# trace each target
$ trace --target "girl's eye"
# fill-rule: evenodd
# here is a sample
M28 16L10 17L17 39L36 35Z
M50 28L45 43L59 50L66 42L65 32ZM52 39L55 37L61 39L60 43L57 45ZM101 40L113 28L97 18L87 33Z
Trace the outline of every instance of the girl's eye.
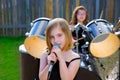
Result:
M50 36L50 39L54 39L54 36Z
M62 35L63 34L58 34L58 37L61 37Z

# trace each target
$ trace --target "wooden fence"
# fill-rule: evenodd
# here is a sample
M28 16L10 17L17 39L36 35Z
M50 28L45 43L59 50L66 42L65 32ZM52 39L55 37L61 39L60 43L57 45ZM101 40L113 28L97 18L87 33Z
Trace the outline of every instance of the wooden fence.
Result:
M29 24L34 20L37 18L42 17L53 18L60 17L65 18L68 22L70 21L73 10L76 6L82 5L86 7L88 10L89 17L89 21L93 20L94 19L98 19L100 17L101 13L103 13L102 18L106 20L114 25L117 23L118 19L119 16L120 18L120 0L0 0L0 36L16 36L23 35L31 28Z

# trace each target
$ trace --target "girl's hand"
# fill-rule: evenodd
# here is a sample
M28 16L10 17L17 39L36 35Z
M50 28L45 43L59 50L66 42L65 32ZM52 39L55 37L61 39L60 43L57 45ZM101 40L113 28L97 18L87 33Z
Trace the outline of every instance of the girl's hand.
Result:
M57 62L55 61L57 61L57 57L56 57L55 53L51 52L49 56L48 54L47 61L48 59L48 64L49 66L51 61Z
M56 56L59 61L62 57L61 53L62 53L60 48L56 46L53 46L52 50L50 51L54 53L55 53Z

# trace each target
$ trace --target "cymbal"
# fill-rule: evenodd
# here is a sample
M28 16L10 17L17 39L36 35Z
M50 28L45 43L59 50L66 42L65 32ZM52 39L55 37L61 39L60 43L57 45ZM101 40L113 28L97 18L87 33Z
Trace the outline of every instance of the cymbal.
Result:
M41 58L41 56L44 50L47 48L46 41L42 39L38 36L29 36L31 37L27 37L24 42L25 47L29 54L34 57L37 58Z
M93 56L100 58L104 58L110 56L115 53L118 49L120 45L120 41L118 37L112 33L104 33L102 34L101 34L94 38L90 44L90 51Z

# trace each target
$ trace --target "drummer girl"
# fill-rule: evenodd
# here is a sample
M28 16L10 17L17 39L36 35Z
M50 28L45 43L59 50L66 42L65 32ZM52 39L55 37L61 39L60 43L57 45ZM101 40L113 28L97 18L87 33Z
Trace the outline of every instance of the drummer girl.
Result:
M82 33L85 26L88 23L88 13L87 13L87 9L84 6L79 6L74 9L73 13L72 13L72 18L70 22L70 28L72 32L72 36L73 36L73 41L76 42L77 39L79 44L78 45L79 52L82 52L80 51L81 50L81 47L83 44L85 44L85 40L82 38ZM78 33L77 33L78 37L76 36L76 30L78 30ZM79 26L76 26L77 24L80 24L80 27ZM78 29L75 29L75 27L79 27ZM79 29L79 30L78 29ZM76 48L76 47L75 48Z

